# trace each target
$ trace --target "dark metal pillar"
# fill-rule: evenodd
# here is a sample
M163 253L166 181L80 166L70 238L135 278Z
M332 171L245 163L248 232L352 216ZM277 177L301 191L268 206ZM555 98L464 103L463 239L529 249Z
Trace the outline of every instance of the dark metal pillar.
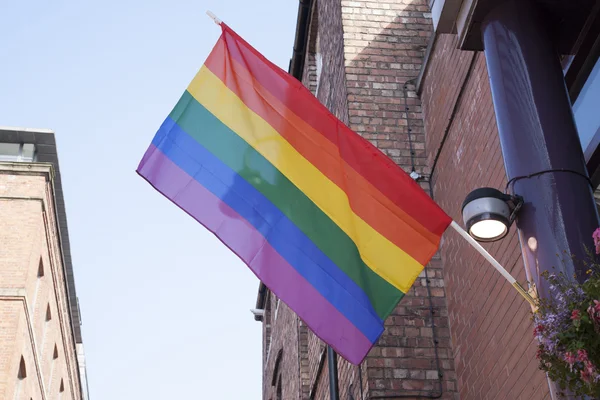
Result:
M581 280L585 275L584 267L570 259L571 254L581 261L586 258L584 245L593 250L592 232L598 227L598 217L565 83L558 56L542 17L534 5L528 0L509 0L491 11L484 20L482 26L484 46L499 134L507 175L512 182L512 192L524 197L525 203L518 217L517 226L528 279L536 284L539 293L543 298L548 296L548 285L540 275L543 270L562 271Z
M330 396L330 400L339 400L338 376L337 361L337 354L331 346L327 346L328 371L329 375Z
M523 254L529 278L535 282L542 297L548 294L547 285L540 278L540 273L553 267L582 279L586 272L569 258L570 253L579 259L585 259L584 244L592 249L592 233L598 226L598 217L564 79L558 57L540 14L529 0L510 0L499 6L488 14L482 25L485 53L502 150L508 179L514 179L512 186L513 192L524 197L525 203L517 222Z

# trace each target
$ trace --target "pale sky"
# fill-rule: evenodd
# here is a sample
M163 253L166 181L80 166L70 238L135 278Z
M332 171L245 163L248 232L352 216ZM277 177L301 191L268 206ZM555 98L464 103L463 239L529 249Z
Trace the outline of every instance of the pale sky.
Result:
M248 310L255 306L258 281L248 268L209 232L162 196L134 172L155 133L206 58L221 31L204 13L212 11L272 61L286 70L292 53L298 0L119 0L97 1L53 0L0 0L0 125L54 129L56 133L78 295L80 302L91 400L240 399L259 399L261 395L261 329Z

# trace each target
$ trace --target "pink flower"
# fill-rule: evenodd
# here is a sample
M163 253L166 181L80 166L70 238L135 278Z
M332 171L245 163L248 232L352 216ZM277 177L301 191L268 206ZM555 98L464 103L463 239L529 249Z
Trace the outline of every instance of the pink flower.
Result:
M580 310L576 309L574 310L573 310L570 318L573 320L577 320L581 319L581 315Z
M596 246L596 254L600 254L600 228L597 228L593 233L593 237L595 248Z
M583 362L588 361L588 355L586 350L584 349L579 349L577 353L577 360Z
M585 369L580 371L581 378L584 382L589 383L591 382L591 378L592 378L591 374Z
M595 368L591 361L587 360L584 363L585 368L588 373L592 376L596 375L595 370Z
M544 352L545 351L541 348L538 348L537 352L536 353L536 357L537 359L541 359Z
M600 380L600 375L597 373L595 368L591 361L585 359L584 363L584 367L580 372L581 379L587 383L591 383L593 377L594 382L598 381L599 378Z
M572 370L573 365L576 361L576 358L574 354L571 352L566 352L564 355L565 362L566 361L569 365L572 372Z
M544 326L542 324L538 324L534 329L534 333L533 331L534 337L539 336L544 330Z
M594 304L590 305L588 309L587 308L588 314L589 314L591 319L597 322L600 322L600 301L596 300L594 300Z

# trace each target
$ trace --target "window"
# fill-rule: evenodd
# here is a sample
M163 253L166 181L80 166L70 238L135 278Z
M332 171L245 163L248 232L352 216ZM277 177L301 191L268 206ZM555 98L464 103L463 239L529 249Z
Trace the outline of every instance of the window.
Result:
M582 147L587 159L589 159L590 154L598 144L598 136L600 136L600 114L598 111L598 106L600 103L600 63L598 60L586 81L573 106L573 111L579 134Z
M270 290L266 289L266 293L264 302L265 306L265 312L263 320L265 325L265 329L264 333L265 337L265 354L264 356L266 361L270 352L271 336L272 313L271 300L271 294Z
M48 383L48 387L51 387L52 385L54 374L57 362L56 362L59 356L57 345L55 344L53 352L52 361L49 379Z
M44 276L44 268L41 256L40 258L38 267L37 276L35 290L33 296L33 300L30 306L32 307L34 311L37 309L37 300L42 280Z
M273 320L273 325L277 321L279 305L280 304L280 300L276 295L274 300L275 304L275 310Z
M322 69L323 67L323 59L320 47L319 30L319 17L317 0L313 0L311 3L310 15L310 24L308 29L307 48L308 55L304 62L308 62L308 69L303 72L303 80L307 78L309 82L304 82L308 89L316 96L317 96L320 85ZM304 67L306 70L306 65Z
M567 71L566 81L570 88L570 94L573 99L573 114L576 124L589 175L594 189L594 196L600 212L600 114L597 109L600 99L600 42L596 43L597 33L585 40L595 43L591 46L587 46L583 49L579 49Z
M21 356L19 367L17 374L17 382L15 386L14 397L13 395L14 400L19 400L24 380L27 376L25 362L23 356Z
M0 143L0 161L17 162L31 162L36 160L36 152L35 145L30 143Z
M315 52L316 74L316 82L315 97L316 95L317 97L319 88L323 63L322 53L320 51L320 43L319 36L317 36L316 41L315 48Z
M43 355L45 354L44 351L47 337L48 327L52 319L51 308L50 310L50 305L48 302L46 310L45 320L42 333L42 343L40 348L39 349L40 355L42 353L42 358L46 358Z
M18 379L21 380L25 379L27 377L26 368L25 362L23 356L21 356L18 373Z
M277 385L276 395L276 399L279 400L283 400L282 393L282 381L281 374L280 374Z
M40 257L38 269L37 277L40 278L44 276L44 270L42 258Z
M281 365L283 353L283 349L279 349L275 362L274 367L272 380L272 384L276 389L276 400L283 400L282 393L282 382Z
M59 392L57 400L61 400L63 396L64 391L65 391L64 387L64 383L62 378L60 382Z

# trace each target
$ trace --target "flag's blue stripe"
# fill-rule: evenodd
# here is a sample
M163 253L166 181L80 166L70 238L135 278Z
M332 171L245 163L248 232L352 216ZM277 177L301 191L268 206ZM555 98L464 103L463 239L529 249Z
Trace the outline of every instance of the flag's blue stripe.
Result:
M186 133L169 117L165 121L157 133L152 143L178 166L253 225L282 256L335 307L367 337L373 342L381 335L382 321L376 314L363 290L342 271L289 219L263 195L244 179Z

